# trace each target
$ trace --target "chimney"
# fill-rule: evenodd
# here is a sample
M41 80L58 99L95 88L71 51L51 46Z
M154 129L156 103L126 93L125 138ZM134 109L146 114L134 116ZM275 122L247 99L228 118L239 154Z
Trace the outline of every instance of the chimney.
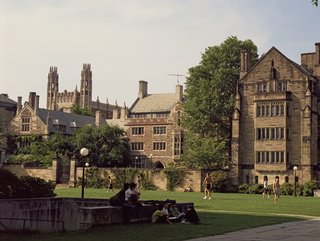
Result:
M183 86L179 84L177 84L176 87L176 95L178 100L181 101L183 100Z
M320 42L316 43L315 42L316 52L316 60L315 65L320 65Z
M148 82L141 80L139 82L139 91L138 96L141 100L142 99L148 95Z
M35 106L35 102L36 92L30 92L29 95L29 105L30 105L33 110Z
M121 116L120 114L121 118L121 119L125 119L125 118L127 115L127 107L124 105L125 106L121 107Z
M36 114L37 114L39 107L39 97L40 99L39 95L36 95L35 98L35 103L34 110Z
M17 105L17 110L16 115L18 115L18 114L22 108L22 97L20 96L18 96Z
M251 66L251 53L247 50L243 49L245 50L241 50L240 55L240 78L241 78L250 70Z
M103 120L102 115L100 110L97 110L95 113L95 124L96 126L100 126Z
M119 119L119 111L117 105L116 108L113 109L113 117L111 118L115 119Z

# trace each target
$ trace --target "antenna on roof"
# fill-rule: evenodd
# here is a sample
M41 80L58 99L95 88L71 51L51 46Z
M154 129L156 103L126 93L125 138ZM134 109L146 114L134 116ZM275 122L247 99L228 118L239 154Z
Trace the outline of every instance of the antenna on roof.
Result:
M176 76L177 78L177 84L179 84L179 77L183 77L186 78L186 76L181 74L168 74L168 76Z

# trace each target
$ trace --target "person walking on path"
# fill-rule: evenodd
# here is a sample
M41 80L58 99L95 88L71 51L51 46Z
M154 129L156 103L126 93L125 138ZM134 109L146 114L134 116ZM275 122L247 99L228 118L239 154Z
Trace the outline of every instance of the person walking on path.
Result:
M274 198L274 202L277 203L280 196L280 189L279 178L277 175L275 178L275 182L273 184Z
M270 198L269 193L268 181L268 177L266 176L264 177L263 188L263 194L262 192L263 199L267 194L268 198Z
M211 193L210 193L212 186L212 179L210 175L210 173L207 173L205 178L203 182L204 187L205 187L204 191L205 197L204 195L203 199L211 199Z
M114 192L114 180L110 177L112 176L108 176L108 188L107 193L109 190L113 190L111 191Z

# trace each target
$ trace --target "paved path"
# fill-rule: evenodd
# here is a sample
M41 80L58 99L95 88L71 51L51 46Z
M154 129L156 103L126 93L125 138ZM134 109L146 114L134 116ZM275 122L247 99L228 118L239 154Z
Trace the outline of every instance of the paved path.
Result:
M219 235L201 238L189 240L188 241L271 241L313 241L320 240L320 217L308 220L302 221L288 222L280 224L273 225L256 228L249 229L228 233L223 235Z

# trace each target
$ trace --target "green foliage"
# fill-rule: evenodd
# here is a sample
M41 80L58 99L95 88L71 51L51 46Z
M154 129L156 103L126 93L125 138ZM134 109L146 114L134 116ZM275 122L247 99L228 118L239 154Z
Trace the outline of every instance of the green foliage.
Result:
M294 191L294 188L292 184L290 183L283 183L280 187L281 194L284 195L293 195Z
M311 0L312 4L317 7L318 5L318 0Z
M232 182L227 172L223 171L215 171L210 174L210 175L212 178L212 187L213 191L220 192L226 192L231 189L229 188L232 186Z
M310 181L309 181L305 183L304 182L303 189L303 196L313 196L314 194L314 190L318 188L319 184L317 181L313 180L312 180Z
M55 185L53 182L49 181L48 182L40 178L36 177L26 176L24 176L20 178L21 186L19 192L19 197L22 198L30 198L49 197L53 197L57 194L54 193Z
M250 186L249 189L249 193L252 194L261 194L263 191L263 185L261 184L254 184Z
M0 175L1 179L0 186L0 198L6 199L23 198L30 198L51 197L55 196L54 190L56 185L50 181L48 182L40 178L28 176L21 177L20 179L15 175L7 170L0 168Z
M239 193L249 194L250 192L249 193L250 184L244 183L246 184L243 184L239 185L239 189L238 187Z
M216 165L221 167L228 164L230 148L231 123L234 106L237 82L240 72L240 51L247 48L252 54L253 65L258 59L257 48L251 40L240 41L237 37L231 36L218 46L208 47L202 55L201 62L196 66L189 69L189 77L186 82L186 101L183 106L184 112L182 124L189 134L186 137L186 144L185 153L182 158L192 166L196 166L204 168L211 168ZM205 150L205 157L201 154Z
M167 190L173 191L175 188L182 187L184 184L187 173L185 170L176 168L167 168L163 170L167 178Z
M77 114L89 116L94 116L94 115L88 107L81 108L77 105L76 104L72 106L71 112Z
M102 170L96 167L89 167L91 168L86 168L85 173L85 183L86 187L91 188L102 188L106 187L107 183L107 180ZM81 187L82 181L81 177L79 181L78 180L78 185L80 185Z
M152 174L151 172L146 170L146 171L140 173L140 174L142 181L142 188L146 190L157 190L157 186L154 183L152 179Z
M98 127L92 126L86 126L82 128L76 133L75 138L77 149L75 152L80 160L84 158L80 156L79 151L83 146L89 149L89 153L88 158L90 166L119 167L125 167L130 165L129 150L128 140L125 134L124 130L116 126L111 126L106 124Z
M115 176L115 187L120 188L123 186L123 183L131 183L135 181L135 178L138 174L139 176L139 170L136 168L114 168L110 170L112 171L114 178Z

